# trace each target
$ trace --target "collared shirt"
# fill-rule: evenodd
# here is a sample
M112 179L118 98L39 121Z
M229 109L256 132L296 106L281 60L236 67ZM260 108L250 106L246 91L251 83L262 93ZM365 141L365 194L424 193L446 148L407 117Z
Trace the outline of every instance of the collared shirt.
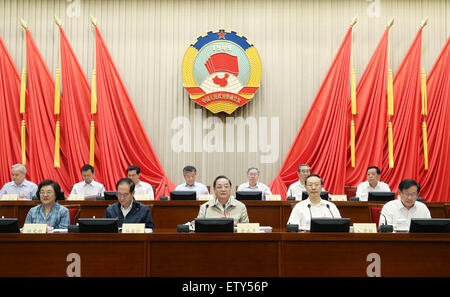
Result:
M81 194L85 196L93 196L98 195L103 196L104 189L104 185L93 180L92 182L88 184L84 181L78 183L74 185L70 194Z
M379 225L383 225L387 222L388 225L393 225L394 230L401 230L405 231L409 230L410 223L412 218L432 218L429 210L425 204L418 201L416 201L412 207L408 210L402 203L401 199L397 199L388 202L384 205L381 212L384 215L380 215L379 221Z
M295 224L299 225L299 229L306 230L310 230L311 214L313 218L341 218L340 212L334 204L328 201L321 199L319 204L314 205L309 198L299 202L298 202L292 210L287 224ZM309 209L307 204L311 204L311 208ZM329 208L325 206L329 204Z
M154 200L154 194L152 186L148 183L141 181L136 185L135 186L135 194L150 194L150 199L153 200Z
M265 200L265 196L268 195L272 195L272 194L268 186L262 183L258 182L257 183L255 187L251 187L249 183L250 182L247 182L240 185L239 186L237 190L238 191L261 191L262 193L262 199Z
M239 223L249 223L249 219L247 211L245 204L237 200L233 197L231 197L225 205L225 212L223 205L221 205L217 198L212 199L205 203L200 206L199 214L197 218L219 218L224 217L233 218L235 227ZM208 205L208 208L205 206Z
M131 202L129 206L126 210L123 206L124 205L120 205L120 208L124 218L126 218L127 214L131 211L132 207L132 203Z
M145 223L145 227L148 228L155 229L155 227L150 209L149 207L137 201L133 197L133 201L125 214L122 212L122 208L120 202L117 202L113 204L108 206L104 214L104 218L119 218L119 227L122 227L123 223Z
M4 193L5 194L16 194L20 197L25 196L27 200L32 200L32 197L36 194L38 187L36 184L25 179L24 180L20 185L18 185L13 181L9 182L4 185L0 191L0 197L2 197Z
M291 196L296 198L294 199L296 200L302 200L302 195L303 191L307 192L305 188L301 183L299 179L298 181L290 185L287 192L287 197ZM322 187L322 192L325 191L327 191L323 188Z
M209 194L209 192L207 188L204 184L197 182L193 182L195 183L191 186L187 185L187 183L184 183L177 186L175 190L178 191L196 191L197 195L197 199L199 195L205 195Z
M27 215L25 222L27 224L47 224L51 227L58 229L67 229L70 223L70 219L69 210L65 207L61 205L57 202L55 202L47 216L45 214L45 207L41 204L30 209Z
M368 181L367 181L360 183L357 188L356 195L358 198L359 196L360 201L367 201L368 199L368 193L371 192L389 192L391 191L389 187L386 183L378 181L378 182L375 188L371 187Z

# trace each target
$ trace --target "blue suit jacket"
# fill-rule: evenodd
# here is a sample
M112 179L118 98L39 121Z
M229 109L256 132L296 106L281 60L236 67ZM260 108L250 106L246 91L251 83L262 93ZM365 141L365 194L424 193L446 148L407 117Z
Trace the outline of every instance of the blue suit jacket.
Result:
M145 223L145 227L155 229L155 227L149 207L133 199L132 208L125 218L121 210L121 206L119 202L117 202L107 207L106 212L105 210L104 218L119 218L119 227L122 227L122 223Z

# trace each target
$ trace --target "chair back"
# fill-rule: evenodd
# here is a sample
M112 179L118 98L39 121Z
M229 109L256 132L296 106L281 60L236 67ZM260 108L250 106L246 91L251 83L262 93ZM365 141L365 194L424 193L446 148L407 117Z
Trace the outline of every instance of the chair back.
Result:
M357 187L351 186L345 186L344 189L345 194L346 194L348 199L350 199L352 197L356 196Z
M380 217L380 213L384 204L368 204L368 208L370 217L371 223L376 223L377 229L378 227Z
M450 219L450 203L444 203L445 212L448 219L449 217Z
M69 211L70 219L70 223L71 225L75 225L78 221L80 215L81 209L81 205L65 205L65 207L67 207Z

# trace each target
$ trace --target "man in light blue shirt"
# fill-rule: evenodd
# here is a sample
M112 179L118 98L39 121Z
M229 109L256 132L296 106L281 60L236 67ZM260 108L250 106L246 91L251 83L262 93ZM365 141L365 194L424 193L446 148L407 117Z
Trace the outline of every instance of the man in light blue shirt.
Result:
M186 182L181 184L177 186L175 190L178 191L196 191L197 195L197 200L199 196L200 195L205 195L209 194L209 192L207 188L204 184L196 182L195 180L196 176L196 168L192 166L187 166L183 168L183 175Z
M254 167L250 167L247 171L247 176L248 180L249 181L242 184L238 187L237 191L258 191L262 192L262 199L265 200L265 196L268 195L272 195L272 194L268 186L260 182L259 181L260 171L258 168Z
M25 179L26 169L24 165L20 164L16 164L12 166L11 174L13 181L6 183L0 191L0 198L5 194L17 194L19 197L19 199L26 200L32 200L32 197L36 194L37 190L37 185Z

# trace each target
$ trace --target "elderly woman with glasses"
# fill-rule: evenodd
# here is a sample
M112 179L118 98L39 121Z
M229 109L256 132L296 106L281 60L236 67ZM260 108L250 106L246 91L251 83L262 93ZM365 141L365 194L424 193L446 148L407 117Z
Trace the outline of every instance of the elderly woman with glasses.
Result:
M41 204L30 209L27 215L25 223L28 224L46 224L55 229L67 229L70 222L69 210L57 202L57 197L62 197L62 192L59 184L52 180L44 180L39 185L36 194L37 198L41 201Z

